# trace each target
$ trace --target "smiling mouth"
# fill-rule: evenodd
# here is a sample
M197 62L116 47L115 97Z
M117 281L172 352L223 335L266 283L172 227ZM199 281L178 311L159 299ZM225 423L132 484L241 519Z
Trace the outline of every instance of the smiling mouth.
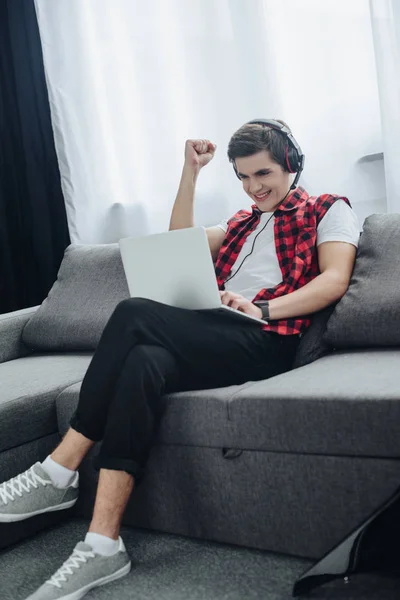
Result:
M258 199L258 200L262 200L268 197L270 194L272 190L269 190L269 191L261 195L258 195L254 194L254 197Z

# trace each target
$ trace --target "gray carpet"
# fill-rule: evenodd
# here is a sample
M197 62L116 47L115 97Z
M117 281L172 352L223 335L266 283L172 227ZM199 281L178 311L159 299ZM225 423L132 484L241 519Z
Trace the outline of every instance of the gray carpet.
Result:
M290 599L292 585L296 578L311 565L309 561L242 548L124 527L122 531L122 536L132 559L132 571L127 577L91 592L85 597L89 600L285 600ZM68 556L75 544L85 536L88 523L82 520L74 519L42 533L0 553L0 600L23 600L38 587L57 569ZM357 576L346 585L340 581L324 586L307 597L314 600L397 600L400 596L400 580L388 579L375 576Z

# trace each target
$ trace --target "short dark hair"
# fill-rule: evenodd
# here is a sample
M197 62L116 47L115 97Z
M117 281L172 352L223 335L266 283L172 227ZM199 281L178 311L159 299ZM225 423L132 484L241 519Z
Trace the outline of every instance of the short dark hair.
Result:
M273 161L279 164L285 171L289 172L286 160L286 150L288 142L285 134L261 124L245 124L236 131L231 138L228 145L228 155L229 161L233 163L237 158L250 156L264 150L269 152ZM279 119L273 119L286 126L290 130L289 126L283 121Z

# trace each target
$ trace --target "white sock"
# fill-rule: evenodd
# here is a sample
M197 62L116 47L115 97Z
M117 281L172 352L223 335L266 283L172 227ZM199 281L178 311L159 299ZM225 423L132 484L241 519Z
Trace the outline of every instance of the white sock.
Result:
M60 488L64 488L68 487L72 480L75 475L76 471L71 470L59 464L52 459L50 455L40 464L49 476L55 486Z
M101 534L89 532L87 533L84 541L92 547L95 552L101 555L106 556L110 556L114 554L118 551L120 542L119 539L115 540L109 537L105 536Z

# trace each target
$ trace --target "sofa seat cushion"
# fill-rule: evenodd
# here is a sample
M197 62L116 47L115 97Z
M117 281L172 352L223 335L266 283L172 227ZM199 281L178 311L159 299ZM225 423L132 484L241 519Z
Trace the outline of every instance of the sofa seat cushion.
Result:
M157 443L218 447L229 447L232 442L232 438L228 420L228 407L230 399L241 390L245 391L253 383L248 383L241 385L236 385L224 388L181 392L165 395L162 401L165 403L165 410L157 438ZM57 400L57 415L60 433L64 435L69 425L70 419L77 406L81 384L77 383L62 391Z
M234 447L280 452L379 457L400 457L400 349L337 351L311 364L267 380L255 383L235 395L229 403L229 418L233 429Z
M77 354L68 353L52 354L36 354L0 364L0 452L40 438L58 431L56 415L55 400L62 390L73 383L82 380L90 363L92 353L85 352Z

